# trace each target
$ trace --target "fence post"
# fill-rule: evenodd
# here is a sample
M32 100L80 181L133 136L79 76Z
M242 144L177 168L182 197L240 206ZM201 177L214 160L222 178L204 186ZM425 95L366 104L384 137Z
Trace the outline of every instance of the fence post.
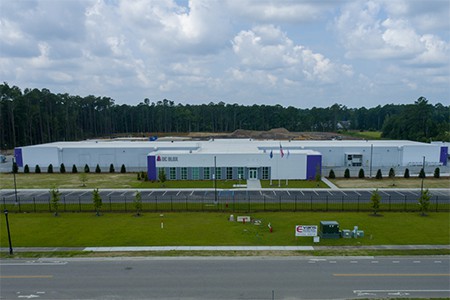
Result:
M109 195L108 199L109 197L109 203L110 213L112 210L112 206L111 195Z
M33 201L34 211L36 214L36 208L35 197L33 197Z
M279 197L279 211L281 211L281 194Z
M247 195L248 205L248 212L250 212L250 199L249 195Z
M21 205L20 196L18 199L19 212L21 212Z
M342 196L341 200L342 198L341 203L342 203L341 206L341 211L344 211L344 197L342 194L341 198Z
M406 196L405 194L404 199L404 211L408 211L407 210L406 208L407 206L406 199L407 201Z
M186 194L185 198L186 206L186 211L188 211L188 198Z
M389 211L393 210L391 208L391 196L389 193L389 199L388 197L389 203Z
M297 195L295 195L294 210L296 213L297 209Z
M158 210L158 200L156 194L155 196L155 207L156 213Z
M79 207L79 212L81 212L81 196L78 197Z
M48 202L49 208L49 212L51 212L51 205L50 200L50 196L48 196Z
M361 211L360 210L360 197L358 194L357 203L357 212Z
M266 211L266 198L264 194L263 199L263 210Z
M436 208L436 212L438 212L438 196L436 196L436 206L435 204Z
M328 195L326 195L326 211L328 211L328 202L329 200Z
M6 208L6 200L4 196L3 198L3 210L7 209Z
M127 212L127 198L128 197L124 196L125 208L125 212Z
M66 211L66 203L65 196L63 196L64 210L65 213Z
M313 211L313 202L312 199L313 201L312 197L313 197L311 194L310 201L310 211Z

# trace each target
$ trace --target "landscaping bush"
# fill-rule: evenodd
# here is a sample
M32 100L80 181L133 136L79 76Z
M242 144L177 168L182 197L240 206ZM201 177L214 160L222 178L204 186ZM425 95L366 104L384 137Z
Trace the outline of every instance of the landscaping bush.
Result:
M122 173L126 173L126 169L124 164L122 164L120 172Z
M37 166L36 164L35 169L35 173L41 173L41 170L38 164Z
M388 176L390 178L394 178L395 176L395 170L392 168L390 168Z
M425 172L423 168L422 167L419 173L419 176L417 177L421 178L425 178L426 177Z
M29 167L27 163L24 167L24 173L29 173L30 171L29 172Z
M434 172L434 178L440 178L440 169L441 168L437 167Z
M345 168L344 174L344 178L350 178L350 172L348 168L346 170Z
M358 178L365 178L365 174L363 169L361 168L359 171Z
M72 173L78 173L78 172L77 168L75 164L73 164L72 169Z
M410 175L409 170L410 169L406 168L404 174L404 178L410 178Z
M110 164L109 173L114 173L115 171L114 166L112 163Z
M96 166L95 173L101 173L101 170L98 163Z
M60 173L66 173L66 171L64 163L61 163L60 168Z
M382 174L381 169L378 169L377 173L376 174L376 179L382 179Z
M53 173L53 165L51 164L50 163L47 169L47 173Z
M331 179L335 179L336 177L334 172L332 168L329 173L329 176L327 176Z
M89 168L88 164L85 164L84 168L84 172L87 173L89 173L90 172L90 168Z

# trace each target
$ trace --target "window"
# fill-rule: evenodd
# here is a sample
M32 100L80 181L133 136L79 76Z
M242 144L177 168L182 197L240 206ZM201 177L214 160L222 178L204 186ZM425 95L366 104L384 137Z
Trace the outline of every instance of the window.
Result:
M222 178L222 174L221 170L222 171L220 167L217 167L216 170L216 179L218 179L218 180Z
M233 179L233 168L231 167L227 167L226 170L226 179Z
M264 180L268 180L269 178L269 167L263 167L262 170L262 179Z
M169 179L172 180L176 180L176 169L175 167L171 167L170 169L169 167Z
M207 180L210 179L210 169L208 168L204 168L203 179Z
M244 179L244 168L242 167L238 167L238 179Z
M188 176L188 172L186 167L182 167L181 170L181 180L187 180Z
M198 180L199 178L199 169L198 167L194 167L193 169L192 167L192 179L194 180Z

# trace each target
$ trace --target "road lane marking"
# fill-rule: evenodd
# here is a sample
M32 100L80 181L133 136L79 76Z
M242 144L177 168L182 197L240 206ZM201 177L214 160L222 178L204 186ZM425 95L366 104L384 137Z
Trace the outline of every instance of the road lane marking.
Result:
M408 274L408 273L403 274L397 273L398 274L392 273L393 274L386 273L382 273L378 274L372 273L350 274L336 273L332 276L339 277L384 277L382 276L391 277L422 277L420 276L427 277L450 277L450 274L443 273L431 274L426 274L420 273L422 274L416 273L412 273Z
M375 264L379 263L379 261L371 261L371 263Z
M53 278L53 275L3 275L1 276L0 277L2 279L28 279L45 278Z

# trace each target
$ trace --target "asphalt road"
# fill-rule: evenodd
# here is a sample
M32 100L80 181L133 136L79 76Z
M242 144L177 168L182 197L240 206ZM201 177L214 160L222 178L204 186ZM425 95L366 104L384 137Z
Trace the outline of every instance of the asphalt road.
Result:
M327 257L321 258L277 257L227 257L183 258L179 257L167 258L81 258L28 260L4 260L0 262L1 272L1 299L248 299L343 299L403 297L416 298L450 297L449 279L450 275L448 256L438 257L416 257L407 258L391 257Z
M289 202L308 203L312 201L321 203L330 202L328 203L352 202L369 203L372 192L372 189L339 189L341 190L320 189L266 190L217 190L217 198L213 189L198 189L162 190L159 189L155 190L141 190L142 201L177 202L209 202L217 200L223 202L243 202L247 201L256 202L269 202L267 203ZM382 198L385 203L389 202L393 205L400 205L405 203L416 203L420 193L420 189L380 189L379 192ZM47 203L50 198L49 189L40 189L26 190L22 189L17 191L17 199L22 203ZM133 201L136 190L131 189L105 189L99 191L104 202L115 202ZM63 201L75 203L92 203L92 189L86 190L74 189L72 190L60 190ZM429 191L432 196L431 201L433 203L437 200L441 203L446 203L450 202L450 189L434 189ZM14 204L16 195L14 189L4 189L0 191L0 199L3 203L10 204Z

